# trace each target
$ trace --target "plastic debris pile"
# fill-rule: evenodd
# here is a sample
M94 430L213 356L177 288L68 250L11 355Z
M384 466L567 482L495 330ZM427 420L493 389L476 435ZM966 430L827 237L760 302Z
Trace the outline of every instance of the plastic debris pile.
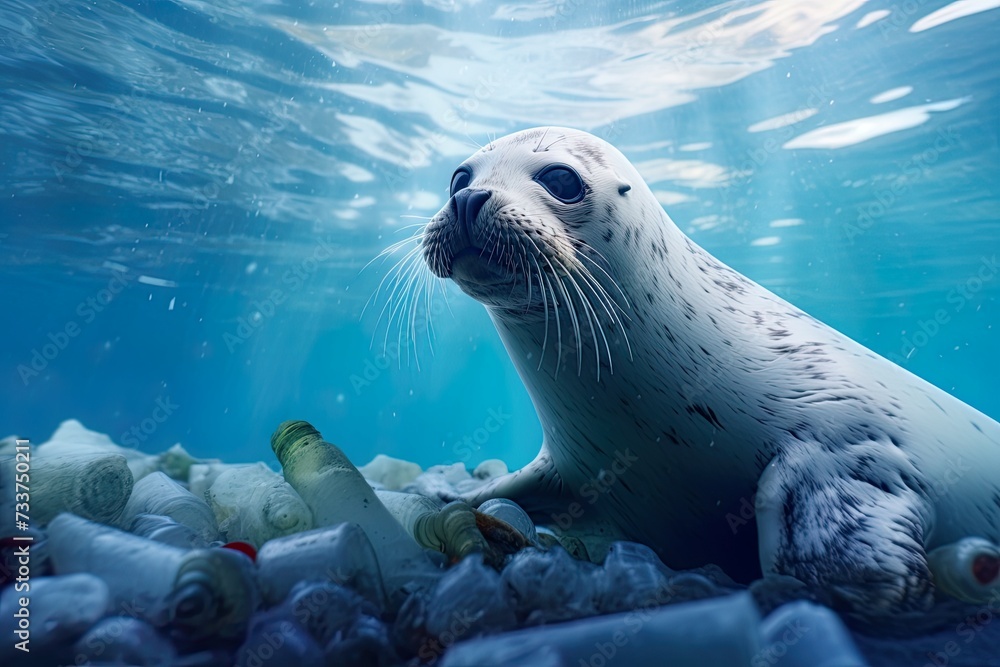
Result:
M752 594L713 568L675 573L643 545L619 541L593 561L573 557L580 545L535 524L513 501L492 500L475 510L460 501L444 502L508 472L502 461L485 461L471 473L459 464L428 469L380 455L360 470L305 422L285 422L271 439L282 473L263 465L194 460L178 445L158 456L125 448L71 420L63 423L48 442L32 448L31 654L26 656L8 641L0 645L0 664L286 667L400 665L564 665L601 667L608 664L732 665L841 666L865 664L840 620L826 608L804 601L783 604L764 618ZM19 591L13 582L17 571L12 525L3 524L0 634L14 638ZM0 442L3 522L14 515L13 447Z

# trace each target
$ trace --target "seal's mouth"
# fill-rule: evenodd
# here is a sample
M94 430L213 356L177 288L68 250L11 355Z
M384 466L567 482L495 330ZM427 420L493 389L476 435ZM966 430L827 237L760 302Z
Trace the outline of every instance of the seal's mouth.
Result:
M462 258L469 256L474 256L481 257L484 252L484 249L473 245L470 245L462 249L461 249L454 253L453 262L457 261Z
M460 284L465 283L485 287L510 281L510 273L490 260L488 251L474 245L469 245L455 252L451 260L451 278Z

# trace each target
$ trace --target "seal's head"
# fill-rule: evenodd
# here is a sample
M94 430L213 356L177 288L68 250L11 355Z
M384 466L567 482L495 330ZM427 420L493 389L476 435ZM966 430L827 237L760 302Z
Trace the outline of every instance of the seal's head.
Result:
M615 234L627 234L622 221L641 219L639 212L622 212L639 205L632 191L635 186L646 187L625 157L608 143L588 133L567 128L547 127L521 131L490 143L461 164L453 174L448 204L428 223L423 235L423 255L432 272L439 277L453 279L463 291L498 313L521 318L544 315L554 303L588 302L598 310L618 308L612 295L620 289L611 267L616 265L622 244L610 242Z

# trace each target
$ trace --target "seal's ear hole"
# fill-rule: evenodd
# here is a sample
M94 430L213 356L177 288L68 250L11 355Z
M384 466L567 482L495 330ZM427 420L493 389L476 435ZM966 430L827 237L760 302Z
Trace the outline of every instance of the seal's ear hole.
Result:
M618 192L620 195L624 195L631 190L631 185L623 182L618 184Z

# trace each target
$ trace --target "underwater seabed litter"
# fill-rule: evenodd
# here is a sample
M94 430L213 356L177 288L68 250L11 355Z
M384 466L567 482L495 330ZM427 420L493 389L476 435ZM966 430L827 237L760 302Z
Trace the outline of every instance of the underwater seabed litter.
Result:
M380 455L359 469L306 422L284 422L271 439L282 474L263 463L233 464L192 458L179 444L157 456L123 447L69 419L44 443L35 447L13 437L0 441L0 464L6 481L27 468L31 506L5 481L0 499L5 523L22 510L27 524L3 525L0 663L4 665L278 666L492 665L602 667L609 665L848 667L862 665L1000 665L1000 623L992 623L993 608L946 608L950 623L936 623L936 630L900 640L852 633L834 612L810 599L802 584L788 577L769 577L741 587L712 564L692 571L673 571L641 543L617 542L595 564L579 541L537 525L512 501L491 500L476 510L461 502L443 502L508 472L502 461L487 460L470 472L461 464L428 468Z

